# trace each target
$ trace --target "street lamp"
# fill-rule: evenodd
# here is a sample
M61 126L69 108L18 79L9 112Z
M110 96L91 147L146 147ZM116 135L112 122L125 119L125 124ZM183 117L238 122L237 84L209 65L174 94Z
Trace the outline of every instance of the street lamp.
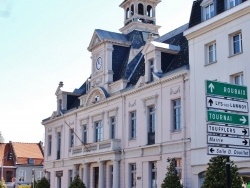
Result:
M3 165L5 158L2 158L2 162L1 171L1 180L3 181L4 180L3 175Z

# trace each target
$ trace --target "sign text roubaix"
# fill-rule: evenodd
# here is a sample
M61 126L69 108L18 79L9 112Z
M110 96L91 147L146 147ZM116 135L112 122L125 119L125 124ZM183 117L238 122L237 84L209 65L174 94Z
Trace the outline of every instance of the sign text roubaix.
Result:
M236 125L244 126L249 125L249 122L248 115L245 115L233 113L222 112L216 111L212 111L208 110L207 113L207 120L208 122L221 123Z
M249 149L241 148L230 148L220 147L208 146L208 155L220 155L227 156L244 157L250 157L250 151Z
M223 110L231 111L242 112L247 113L248 111L248 103L243 101L239 101L227 99L212 97L208 96L206 100L206 104L208 108L218 109Z
M247 87L245 86L236 85L225 83L214 81L212 81L206 80L206 94L209 95L214 95L226 97L242 99L247 99Z
M209 133L213 133L229 135L245 136L249 136L249 129L247 128L238 127L228 126L216 125L208 124L207 127L207 132Z
M235 146L249 147L249 139L233 137L229 137L217 136L207 135L207 143L210 144L226 145Z

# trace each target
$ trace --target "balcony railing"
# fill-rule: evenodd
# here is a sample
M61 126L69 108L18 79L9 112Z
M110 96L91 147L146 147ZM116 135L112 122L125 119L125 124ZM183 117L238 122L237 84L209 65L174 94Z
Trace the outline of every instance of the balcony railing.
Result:
M90 154L101 152L117 151L121 149L121 140L119 139L114 139L110 140L107 140L99 142L84 144L86 145L76 146L70 149L71 152L70 153L71 156L77 156L92 153Z

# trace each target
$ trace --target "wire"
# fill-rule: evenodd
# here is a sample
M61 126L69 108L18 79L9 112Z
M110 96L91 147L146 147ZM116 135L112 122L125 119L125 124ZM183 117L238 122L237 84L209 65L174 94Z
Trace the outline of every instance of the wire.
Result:
M73 132L76 137L80 140L82 144L85 148L87 152L91 152L90 151L86 145L80 138L74 130L73 128ZM69 128L70 129L72 130L70 126L65 120L64 114L60 111L62 110L59 110L60 113L63 117L64 122Z

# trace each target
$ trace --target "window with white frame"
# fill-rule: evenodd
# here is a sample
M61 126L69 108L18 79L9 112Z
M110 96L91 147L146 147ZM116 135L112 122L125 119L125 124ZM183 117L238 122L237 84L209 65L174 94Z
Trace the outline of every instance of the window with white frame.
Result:
M110 117L110 139L115 139L115 135L116 125L115 117Z
M48 151L48 156L52 155L51 154L52 148L52 135L48 135L48 149L47 147Z
M83 143L87 143L87 125L83 125L82 128L82 141Z
M74 146L74 129L70 129L70 131L69 135L70 133L69 138L69 146L72 147Z
M233 84L240 85L244 85L244 76L242 72L241 73L235 74L231 76L231 80Z
M217 60L216 44L216 43L217 42L213 42L206 45L206 58L207 56L206 64L208 64L215 63Z
M36 181L39 180L41 180L43 176L44 176L43 171L36 171Z
M203 14L204 20L207 20L215 16L215 7L213 2L207 5L203 8L204 16Z
M149 108L148 106L148 115L149 127L149 131L150 133L154 133L155 131L155 110L154 106L150 106Z
M151 184L150 182L151 186L149 187L153 188L157 188L157 163L155 162L150 162L150 180Z
M231 50L230 55L233 55L238 54L243 52L242 45L242 34L241 32L237 32L230 35L230 39L231 45L230 43Z
M21 182L25 182L26 180L26 171L24 170L20 170L18 176L18 181Z
M101 121L97 121L96 123L95 121L95 142L99 142L103 140L103 131L102 122Z
M150 68L150 80L148 81L153 82L154 79L153 79L154 65L154 60L150 60L149 62Z
M177 171L179 178L180 180L182 177L182 159L180 158L175 158L175 167Z
M240 4L241 2L241 0L227 0L228 6L228 8L231 8L236 6Z
M57 158L55 159L60 159L61 157L60 158L61 154L60 156L61 152L61 132L57 132Z
M130 139L135 139L136 137L136 111L132 111L134 112L130 112Z
M179 98L180 99L173 100L172 103L173 119L173 131L176 131L181 130L181 99Z
M130 164L130 187L132 188L136 188L136 164L134 163L132 164Z
M69 175L68 173L69 181L69 186L70 184L73 180L73 170L69 170Z

